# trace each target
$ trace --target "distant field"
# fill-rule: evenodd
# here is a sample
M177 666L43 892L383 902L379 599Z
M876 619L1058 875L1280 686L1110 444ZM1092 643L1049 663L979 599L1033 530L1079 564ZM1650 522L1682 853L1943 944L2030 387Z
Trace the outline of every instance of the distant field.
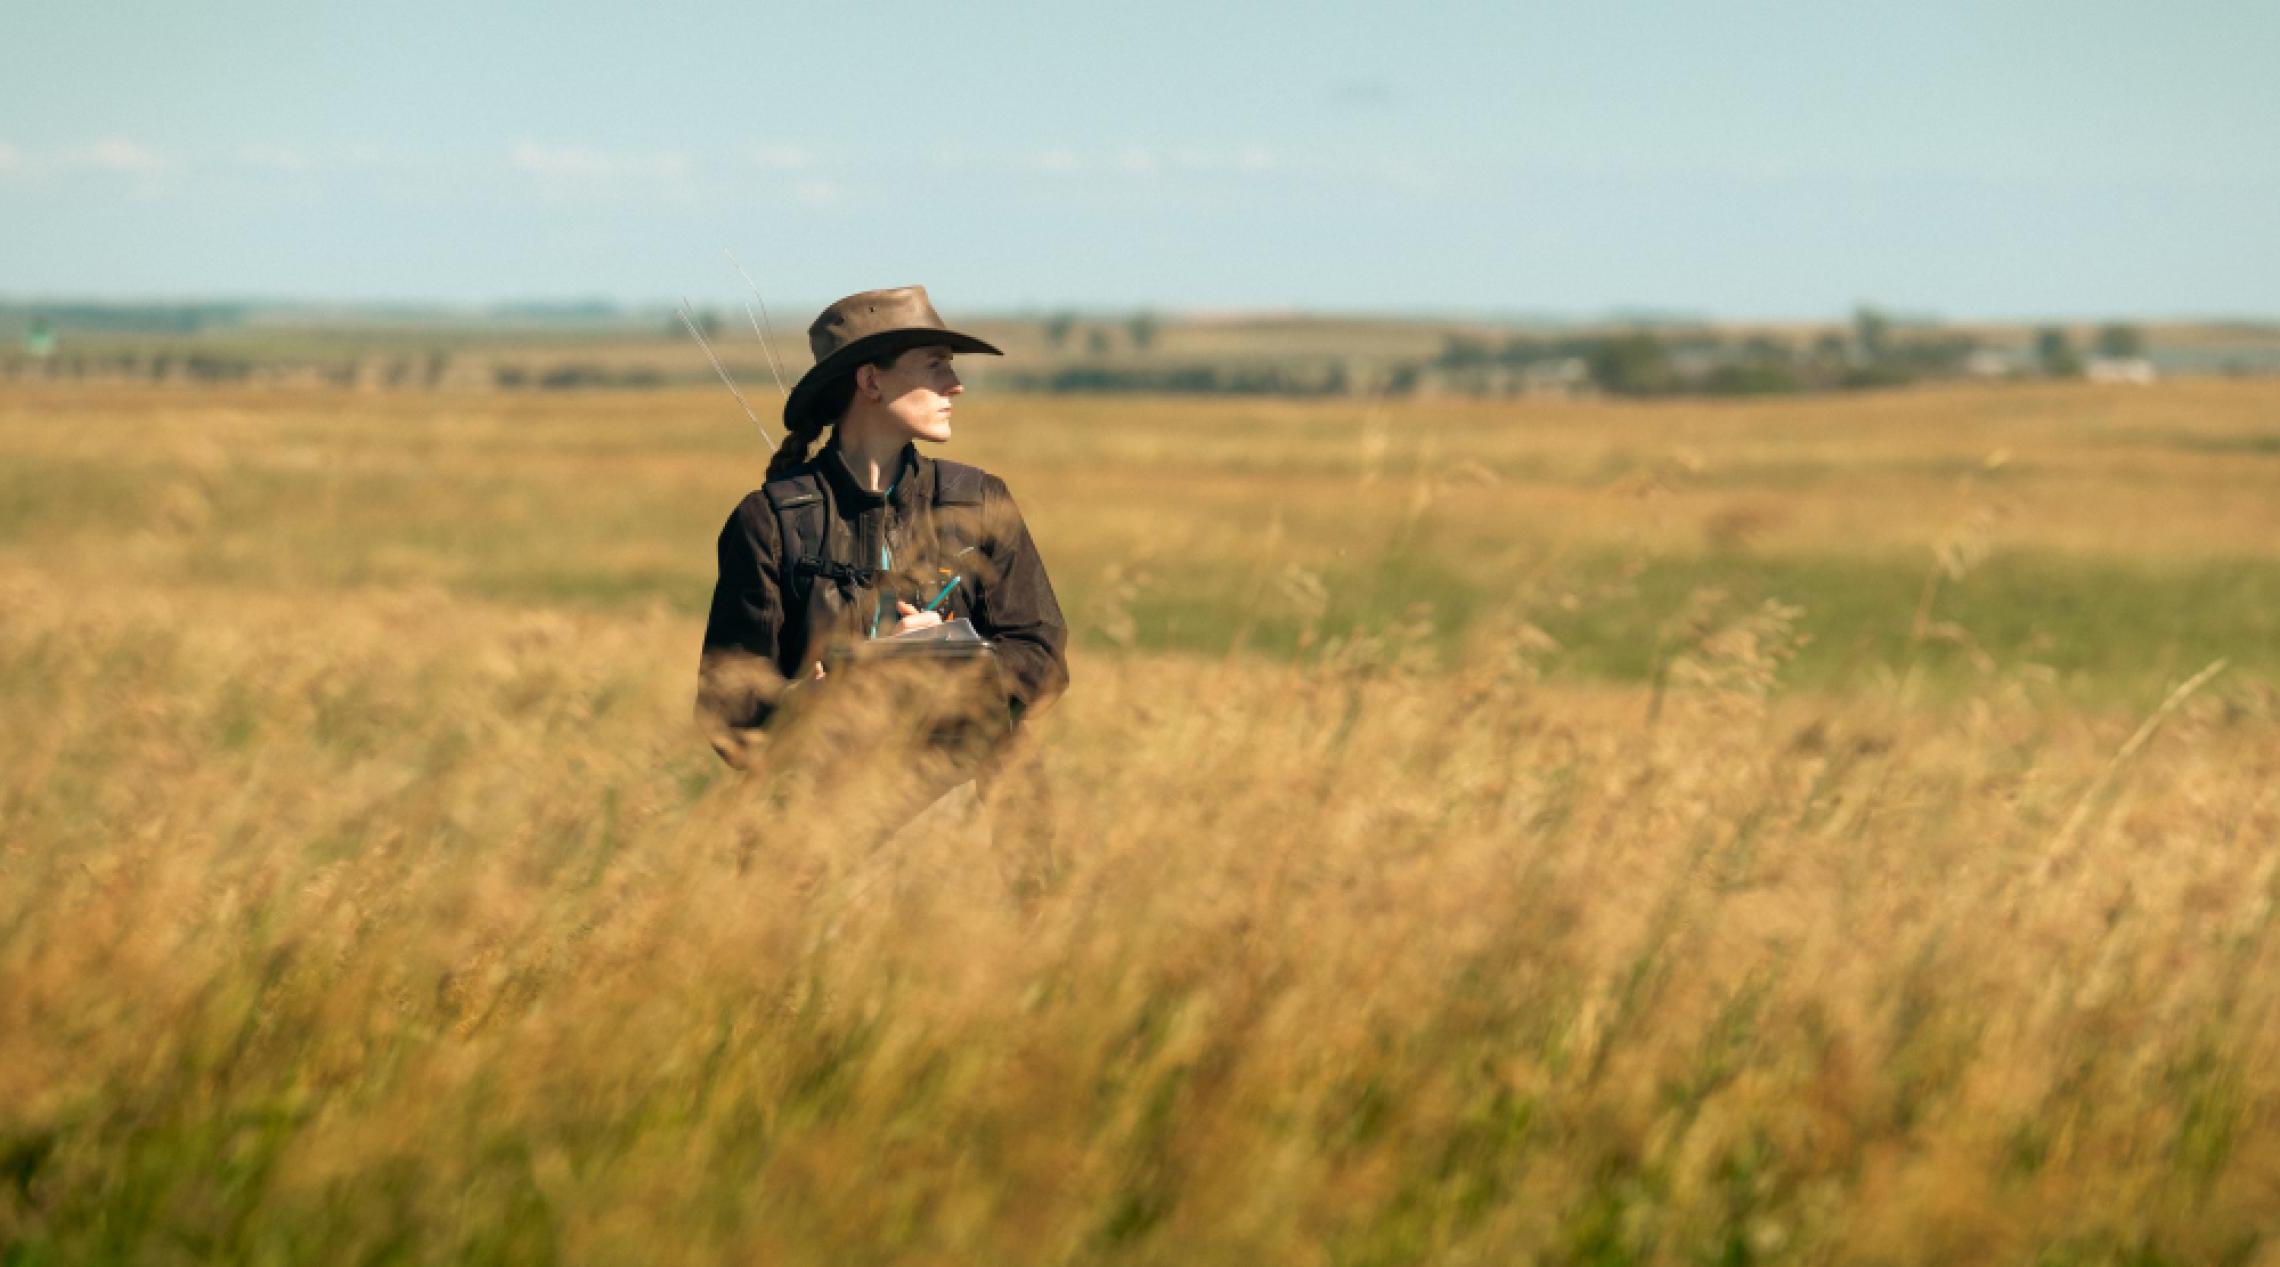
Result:
M1556 638L1554 674L1638 681L1670 650L1668 624L1708 589L1736 608L1774 599L1798 608L1802 645L1790 680L1835 688L1914 671L1954 683L2022 673L2077 695L2143 697L2216 656L2261 673L2280 666L2280 388L2206 382L2146 390L2014 387L1738 404L1322 404L970 397L953 450L1004 472L1035 522L1087 648L1288 655L1360 631L1418 627L1447 664L1519 621ZM472 602L698 614L709 592L711 534L764 466L767 448L722 393L544 397L42 389L0 397L0 527L17 564L144 585L299 593L437 586Z
M768 449L719 391L585 394L0 386L0 1057L0 1264L84 1262L2176 1263L2269 1261L2280 1225L2280 384L2208 380L2142 389L2013 385L1733 403L1394 404L967 396L948 453L1002 472L1024 506L1077 632L1074 693L1034 730L1050 799L1005 798L995 834L952 823L883 839L861 821L881 789L786 769L732 776L696 741L687 713L714 535Z
M712 387L711 368L673 312L603 309L584 315L436 310L100 310L58 314L51 362L35 361L25 340L37 308L0 300L0 383L54 376L70 379L223 383L253 378L413 390ZM1428 371L1459 344L1491 358L1511 344L1646 333L1675 346L1721 344L1730 353L1760 339L1788 350L1774 359L1793 362L1832 338L1865 357L1856 318L1838 313L1823 321L1767 323L1608 319L1598 322L1350 314L1174 313L978 314L952 309L960 324L1003 348L1007 359L971 358L966 368L978 384L1049 386L1057 372L1090 371L1094 389L1134 390L1114 379L1210 369L1227 392L1250 374L1252 390L1271 395L1364 394L1400 370L1426 371L1419 394L1497 395L1515 383L1458 371L1438 380ZM2144 356L2163 374L2202 376L2269 375L2280 371L2280 324L2242 321L2125 323L2142 339ZM1893 343L1961 341L2032 378L2040 326L1925 321L1890 320ZM740 296L716 296L701 305L717 352L740 382L763 394L772 390L771 367ZM788 370L807 365L803 305L774 312L774 348ZM1890 369L1921 381L1967 378L1962 365L1929 366L1904 360ZM2087 354L2100 347L2101 322L2058 328L2075 352ZM1334 364L1342 369L1342 391L1328 391L1323 374ZM1261 386L1258 376L1279 374L1281 386Z

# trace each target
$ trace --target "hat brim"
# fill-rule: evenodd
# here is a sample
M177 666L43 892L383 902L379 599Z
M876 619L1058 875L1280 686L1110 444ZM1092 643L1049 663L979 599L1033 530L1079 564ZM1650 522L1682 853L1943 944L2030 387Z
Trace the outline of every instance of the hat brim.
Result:
M914 347L945 346L956 352L1004 356L1000 349L977 337L950 330L915 328L880 332L857 339L832 352L804 374L787 395L782 417L788 430L800 430L800 423L811 415L826 388L861 365Z

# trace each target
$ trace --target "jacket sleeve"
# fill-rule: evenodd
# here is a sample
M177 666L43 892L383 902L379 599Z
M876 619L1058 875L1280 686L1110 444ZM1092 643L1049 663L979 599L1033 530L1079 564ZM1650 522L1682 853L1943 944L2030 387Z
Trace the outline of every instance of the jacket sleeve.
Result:
M704 633L695 710L697 723L726 761L742 766L746 750L777 707L787 686L778 662L786 622L776 518L763 493L756 491L747 496L725 522L717 541L717 577Z
M985 482L984 509L989 525L986 550L992 566L976 597L975 613L980 630L996 641L1016 718L1043 706L1066 688L1069 678L1066 654L1067 626L1040 555L1004 482L992 474Z

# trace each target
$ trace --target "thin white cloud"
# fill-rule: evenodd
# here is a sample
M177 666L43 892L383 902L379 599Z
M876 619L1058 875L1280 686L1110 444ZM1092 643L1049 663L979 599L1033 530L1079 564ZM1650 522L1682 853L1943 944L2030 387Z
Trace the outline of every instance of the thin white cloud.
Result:
M352 168L383 169L410 169L428 165L426 157L416 151L399 146L386 146L369 143L361 143L333 151L328 156L328 161Z
M822 207L832 205L838 201L842 192L839 185L828 179L811 176L796 183L793 190L794 196L803 204L813 207Z
M65 151L61 158L68 165L124 174L149 175L172 167L171 162L146 146L128 139L112 137L100 139L90 144Z
M808 152L800 147L792 145L764 145L753 148L749 153L752 162L765 169L783 171L799 170L808 167L813 161Z
M260 144L251 144L239 147L234 156L237 163L244 167L281 172L300 172L308 170L312 165L307 155L301 151L290 147Z
M1263 146L1251 145L1235 151L1224 151L1206 148L1184 147L1170 151L1169 163L1172 168L1183 173L1202 175L1219 175L1229 173L1256 173L1272 170L1278 165L1275 154Z
M576 145L545 145L525 141L514 146L509 155L510 165L523 172L544 177L605 178L616 174L617 166L610 157L598 151Z
M8 174L24 171L26 164L22 152L6 142L0 142L0 174Z
M1142 179L1170 176L1200 177L1263 173L1283 168L1280 158L1265 146L1251 145L1234 150L1182 145L1163 150L1133 145L1116 150L1085 153L1066 148L1053 148L1014 159L1013 166L1020 170L1059 176L1080 175L1111 175Z
M576 144L562 145L522 142L512 147L507 158L512 168L544 180L600 185L618 181L641 180L682 181L692 173L689 158L679 151L613 152Z

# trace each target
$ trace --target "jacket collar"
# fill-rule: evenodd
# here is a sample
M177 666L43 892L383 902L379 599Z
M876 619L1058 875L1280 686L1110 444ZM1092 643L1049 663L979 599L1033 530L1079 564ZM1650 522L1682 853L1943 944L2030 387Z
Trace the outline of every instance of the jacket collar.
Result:
M873 509L886 505L891 497L899 503L905 502L917 489L918 481L915 477L921 469L921 463L914 444L905 443L887 491L875 492L864 487L851 468L844 452L837 443L835 435L819 456L818 465L840 504L853 510Z

